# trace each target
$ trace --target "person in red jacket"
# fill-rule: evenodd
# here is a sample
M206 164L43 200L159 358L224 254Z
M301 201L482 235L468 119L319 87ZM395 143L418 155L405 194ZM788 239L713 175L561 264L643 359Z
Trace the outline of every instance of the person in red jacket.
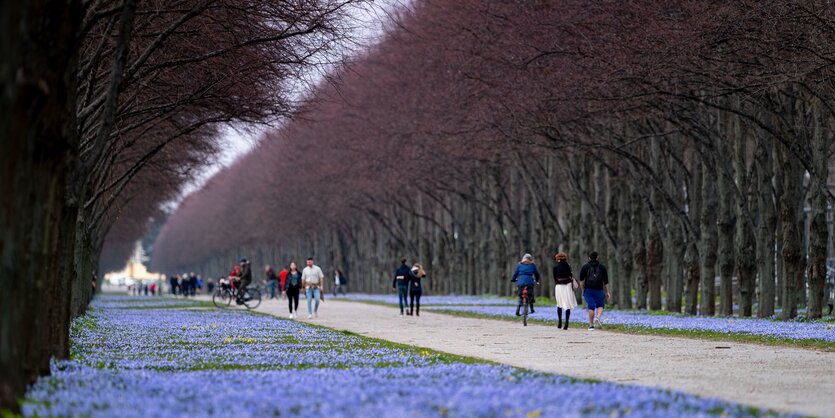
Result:
M286 290L285 286L286 280L288 274L288 270L287 268L283 268L279 273L280 287L282 294L282 298L286 298Z

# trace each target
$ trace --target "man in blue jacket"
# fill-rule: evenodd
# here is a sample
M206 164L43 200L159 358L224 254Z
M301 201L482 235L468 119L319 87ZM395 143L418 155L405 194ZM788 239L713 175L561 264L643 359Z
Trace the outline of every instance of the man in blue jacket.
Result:
M516 312L516 316L521 316L520 310L522 306L522 292L526 286L528 289L530 312L535 314L534 307L534 303L533 286L540 283L541 277L530 253L525 253L521 261L517 266L513 274L511 281L516 283L518 291L519 300Z
M408 306L408 300L407 302L409 286L416 278L407 263L407 259L405 257L401 259L401 265L395 272L392 289L397 291L399 300L400 310L400 316L403 317L405 308Z

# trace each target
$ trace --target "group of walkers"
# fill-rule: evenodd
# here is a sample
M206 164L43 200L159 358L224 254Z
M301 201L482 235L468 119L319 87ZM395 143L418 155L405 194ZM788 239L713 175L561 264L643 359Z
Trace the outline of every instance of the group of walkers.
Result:
M409 315L420 316L420 300L422 293L422 285L421 280L426 277L426 273L421 264L416 263L410 267L407 262L407 258L402 258L400 267L395 272L394 278L392 286L392 290L397 292L399 301L400 311L400 316Z
M579 278L575 277L567 255L563 252L556 253L554 257L556 263L553 267L554 291L558 317L558 327L564 330L568 329L571 311L577 307L575 292L578 288L588 308L589 331L602 328L602 317L606 302L610 299L608 273L606 267L598 259L598 252L592 251L588 256L588 261L580 268ZM294 261L277 273L269 264L265 266L263 283L269 291L269 299L287 298L290 319L298 318L299 297L303 294L307 300L308 318L318 318L319 304L324 301L325 287L325 275L320 267L315 264L313 258L308 258L305 266L301 271ZM401 264L395 271L391 289L398 294L400 316L420 316L420 301L423 291L422 280L426 278L426 271L420 263L409 264L407 258L401 258ZM530 312L535 313L534 285L540 285L542 277L531 254L525 254L514 270L511 280L517 287L519 300L515 314L519 317L523 302L523 293L527 290ZM200 276L191 273L170 276L170 292L174 295L193 296L200 293L204 282ZM237 304L242 304L248 287L252 284L252 270L250 261L243 257L228 275L238 290ZM348 280L341 270L335 269L333 275L333 295L346 294ZM162 291L154 288L145 287L145 292ZM213 286L211 279L208 284L210 294Z
M158 294L162 294L161 289L158 293L158 287L155 282L149 283L151 284L139 282L129 285L127 290L129 294L134 295L154 296Z
M264 283L269 291L269 299L276 299L282 297L287 299L290 319L298 318L298 307L300 297L303 293L307 300L308 310L308 318L318 318L318 312L320 301L324 301L325 283L325 275L320 267L315 264L313 258L307 258L305 267L300 271L296 263L292 262L285 268L277 273L269 264L264 267ZM252 271L250 263L247 259L242 258L229 274L229 278L235 281L238 292L237 304L242 304L246 289L252 282ZM333 276L334 288L333 293L335 297L340 293L345 295L347 291L348 279L341 270L336 269Z
M197 275L193 272L189 273L175 274L169 276L169 291L171 295L180 295L185 297L194 296L201 294L204 283L202 276Z
M597 252L593 251L588 256L588 262L582 266L579 276L579 281L575 278L567 256L564 252L558 252L555 256L556 263L553 268L553 276L555 283L555 298L558 316L558 327L564 330L568 329L569 319L572 309L576 308L577 304L575 289L580 289L588 309L589 331L602 327L602 317L606 301L610 299L608 273L606 267L598 260L599 256ZM517 316L521 315L520 311L523 304L523 292L528 289L530 313L535 313L534 306L535 302L533 288L541 282L541 276L531 254L525 254L513 273L511 281L517 284L519 300L516 311ZM565 322L563 326L563 312L565 312Z

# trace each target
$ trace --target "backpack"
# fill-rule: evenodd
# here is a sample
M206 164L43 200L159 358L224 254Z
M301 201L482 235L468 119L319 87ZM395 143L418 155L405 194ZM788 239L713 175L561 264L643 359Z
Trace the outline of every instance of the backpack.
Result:
M602 278L599 274L599 265L590 265L589 268L588 276L586 279L586 288L597 289L602 288L604 284Z

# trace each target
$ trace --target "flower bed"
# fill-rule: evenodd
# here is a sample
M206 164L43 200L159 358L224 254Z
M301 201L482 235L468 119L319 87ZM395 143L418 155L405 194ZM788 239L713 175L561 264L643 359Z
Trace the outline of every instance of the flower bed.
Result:
M494 296L451 295L426 295L421 297L421 306L444 305L467 305L490 306L509 306L514 304L513 299ZM399 304L398 298L396 294L371 294L353 293L345 295L339 295L338 299L345 299L368 302L383 303L397 305Z
M580 381L562 376L527 371L379 341L281 319L232 310L145 309L123 309L117 305L131 306L131 299L116 300L105 297L94 303L92 313L74 322L72 360L53 362L51 376L40 379L28 392L22 412L27 416L115 416L134 417L179 416L298 416L315 417L368 416L528 417L551 416L757 416L760 411L718 400L647 387Z
M708 331L729 334L738 333L796 340L815 340L835 343L835 325L825 322L775 321L762 319L746 319L707 317L698 317L672 314L658 315L636 312L609 310L603 314L604 324L608 324L657 329ZM482 315L501 317L515 317L514 308L491 306L446 306L444 307L430 307L426 309L438 309L446 311L466 312ZM552 306L539 306L532 318L556 323L556 309ZM587 324L586 310L579 306L572 312L571 323Z

